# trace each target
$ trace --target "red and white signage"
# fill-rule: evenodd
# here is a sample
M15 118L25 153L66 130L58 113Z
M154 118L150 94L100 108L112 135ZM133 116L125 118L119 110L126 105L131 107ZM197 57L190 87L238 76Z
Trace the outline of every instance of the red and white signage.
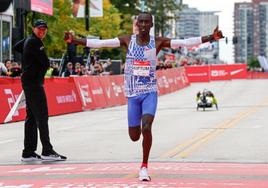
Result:
M227 66L229 67L230 75L231 79L243 79L247 78L247 65L245 64L234 64Z
M0 85L0 95L1 101L0 114L0 123L3 123L6 117L17 100L22 90L21 85L22 84L10 84L6 85ZM14 114L12 118L12 121L19 121L24 119L26 114L25 107L26 106L25 103L21 105L21 106Z
M190 82L208 82L210 81L209 74L209 67L207 66L186 66L185 68L187 75L188 78Z
M53 15L53 0L31 0L31 10L34 11L45 14L52 15Z
M47 98L48 103L49 115L56 115L74 112L77 112L82 111L82 106L80 98L74 83L72 82L68 82L67 78L65 83L60 83L60 84L53 82L46 82L45 87Z
M222 65L215 65L195 66L186 66L186 72L190 82L204 82L220 80L240 79L246 79L247 77L247 68L246 64L224 64Z
M229 80L231 79L229 73L229 66L227 65L210 65L208 66L210 77L210 81L223 80Z

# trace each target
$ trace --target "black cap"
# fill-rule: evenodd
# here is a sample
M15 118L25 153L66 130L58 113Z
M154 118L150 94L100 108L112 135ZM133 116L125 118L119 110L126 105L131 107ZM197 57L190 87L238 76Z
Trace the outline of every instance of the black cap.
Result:
M39 20L35 20L33 24L33 27L46 27L47 29L47 22L41 19L37 19Z

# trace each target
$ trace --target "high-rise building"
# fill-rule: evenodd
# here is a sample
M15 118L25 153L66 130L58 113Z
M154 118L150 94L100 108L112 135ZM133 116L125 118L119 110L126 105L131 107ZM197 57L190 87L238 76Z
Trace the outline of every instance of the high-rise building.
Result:
M184 5L182 10L177 12L176 19L176 38L185 38L203 36L211 34L215 28L219 23L219 19L217 15L214 14L218 12L212 11L200 11L197 9L188 7L188 5ZM218 42L214 42L213 45L213 50L210 49L206 51L207 50L202 50L202 56L206 56L207 58L211 58L218 59L219 57L219 47Z
M268 0L253 0L253 15L254 15L252 27L253 27L254 34L253 32L253 38L252 42L254 46L253 47L253 54L254 56L263 55L267 57L268 57Z
M191 37L200 36L199 17L200 11L199 11L195 8L190 8L186 5L184 5L183 9L177 13L176 18L176 38L187 38Z
M268 57L268 29L267 31L268 25L268 0L254 0L250 3L245 2L241 3L235 3L234 10L234 40L233 38L234 47L235 63L246 63L251 58L261 55Z
M241 3L235 3L234 18L234 37L233 41L234 43L235 59L235 63L246 63L248 58L252 57L253 55L253 16L253 8L252 3L248 3L245 2Z

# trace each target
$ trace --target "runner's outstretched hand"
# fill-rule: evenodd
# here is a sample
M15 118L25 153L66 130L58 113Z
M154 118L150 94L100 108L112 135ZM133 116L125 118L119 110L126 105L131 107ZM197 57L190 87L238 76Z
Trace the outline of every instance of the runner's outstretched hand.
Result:
M64 32L64 41L67 43L72 43L74 37L72 33L70 32Z
M221 30L219 30L218 26L214 29L213 36L214 40L218 40L222 38L224 38L224 37Z

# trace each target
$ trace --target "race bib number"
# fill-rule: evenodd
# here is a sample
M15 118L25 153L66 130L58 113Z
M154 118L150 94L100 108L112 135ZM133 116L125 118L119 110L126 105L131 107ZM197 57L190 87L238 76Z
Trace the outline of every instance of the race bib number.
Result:
M134 60L133 69L133 75L138 76L149 76L150 70L150 61L144 61Z

